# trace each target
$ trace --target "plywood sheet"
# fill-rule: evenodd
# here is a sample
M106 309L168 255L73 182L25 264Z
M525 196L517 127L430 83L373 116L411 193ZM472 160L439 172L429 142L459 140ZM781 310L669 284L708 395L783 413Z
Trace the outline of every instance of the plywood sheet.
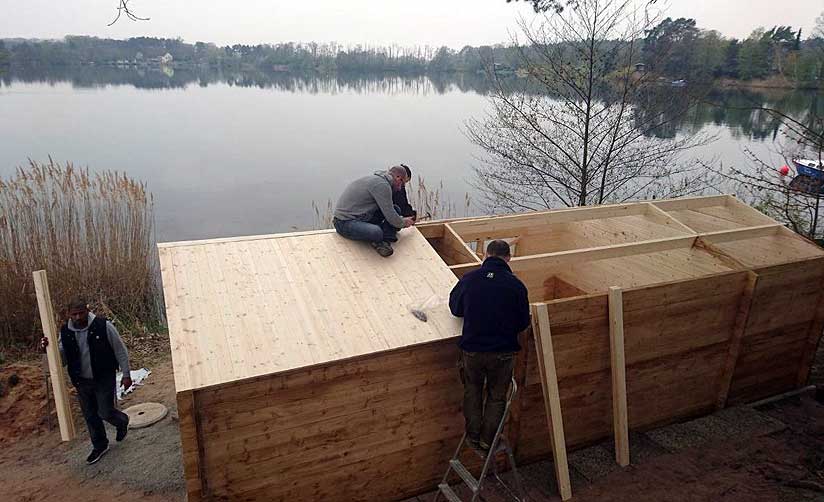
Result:
M457 280L420 232L413 229L400 232L394 255L385 260L367 244L345 240L333 231L214 242L206 241L160 246L161 269L178 392L457 336L462 324L448 312L447 295ZM422 322L410 314L410 308L424 306L429 322Z

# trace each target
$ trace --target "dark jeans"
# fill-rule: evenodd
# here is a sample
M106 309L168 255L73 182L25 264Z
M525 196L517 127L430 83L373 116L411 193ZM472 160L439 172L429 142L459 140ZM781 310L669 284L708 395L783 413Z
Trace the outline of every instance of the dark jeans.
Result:
M480 440L487 444L491 445L505 409L507 394L513 372L515 353L509 352L470 352L462 351L462 378L464 385L464 394L463 411L467 436L473 440ZM486 383L486 401L484 405L484 387Z
M115 376L113 375L109 378L102 378L98 380L78 379L75 386L81 407L89 432L94 449L104 449L109 445L103 419L119 429L128 426L128 416L115 408Z
M333 224L337 232L342 236L351 240L373 242L379 242L383 241L392 242L396 242L398 229L393 226L386 221L382 213L379 212L368 221L352 220L341 221L336 218L333 220ZM400 211L399 207L395 206L396 211Z

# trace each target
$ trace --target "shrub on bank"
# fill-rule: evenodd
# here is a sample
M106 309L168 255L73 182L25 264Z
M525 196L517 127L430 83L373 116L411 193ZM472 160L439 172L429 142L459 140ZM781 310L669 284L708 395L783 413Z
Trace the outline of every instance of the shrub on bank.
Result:
M62 166L50 159L48 163L30 162L8 179L0 179L0 317L0 351L13 351L35 346L40 333L40 323L32 276L33 270L47 270L53 302L58 310L73 295L83 295L92 303L116 315L121 325L144 325L158 322L162 316L153 220L153 201L145 185L117 172L90 173L87 169L77 169L70 162Z

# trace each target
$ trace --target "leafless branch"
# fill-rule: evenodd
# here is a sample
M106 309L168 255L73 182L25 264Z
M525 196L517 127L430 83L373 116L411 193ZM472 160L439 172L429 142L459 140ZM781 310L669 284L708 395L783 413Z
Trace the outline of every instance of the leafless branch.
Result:
M117 12L116 16L112 22L106 26L113 26L124 14L130 21L147 21L151 19L147 17L144 18L137 15L130 9L129 4L130 0L119 0L118 3Z
M690 148L711 141L710 136L682 135L668 139L656 136L660 130L679 120L698 102L691 93L676 96L670 87L662 88L646 75L632 73L633 64L640 60L639 41L647 28L659 20L630 0L579 0L562 11L548 16L538 28L523 21L519 24L526 44L516 44L526 81L541 88L543 93L529 93L500 78L491 64L488 72L495 88L490 98L491 110L484 118L467 121L465 129L467 137L486 152L475 169L478 183L492 211L615 202L642 196L649 197L694 193L706 187L708 172L695 164L680 163L679 157Z

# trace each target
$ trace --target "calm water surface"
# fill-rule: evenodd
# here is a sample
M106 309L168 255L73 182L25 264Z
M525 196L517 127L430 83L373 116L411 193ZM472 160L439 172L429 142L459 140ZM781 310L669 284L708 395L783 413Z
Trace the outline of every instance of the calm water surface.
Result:
M0 76L0 176L9 176L29 159L67 161L96 170L114 169L146 182L155 199L158 239L164 241L267 233L309 228L314 224L313 200L323 205L330 199L335 200L347 181L398 162L406 162L431 185L443 182L447 196L460 203L466 193L472 194L472 167L479 152L462 133L465 119L482 116L489 107L482 77L434 80L427 77L313 78L242 76L169 76L157 72L140 75L128 69L77 75L30 72ZM678 130L700 130L717 135L715 143L689 153L690 157L719 159L727 164L745 164L744 147L770 155L774 126L708 109L678 126ZM808 96L791 96L805 106Z

